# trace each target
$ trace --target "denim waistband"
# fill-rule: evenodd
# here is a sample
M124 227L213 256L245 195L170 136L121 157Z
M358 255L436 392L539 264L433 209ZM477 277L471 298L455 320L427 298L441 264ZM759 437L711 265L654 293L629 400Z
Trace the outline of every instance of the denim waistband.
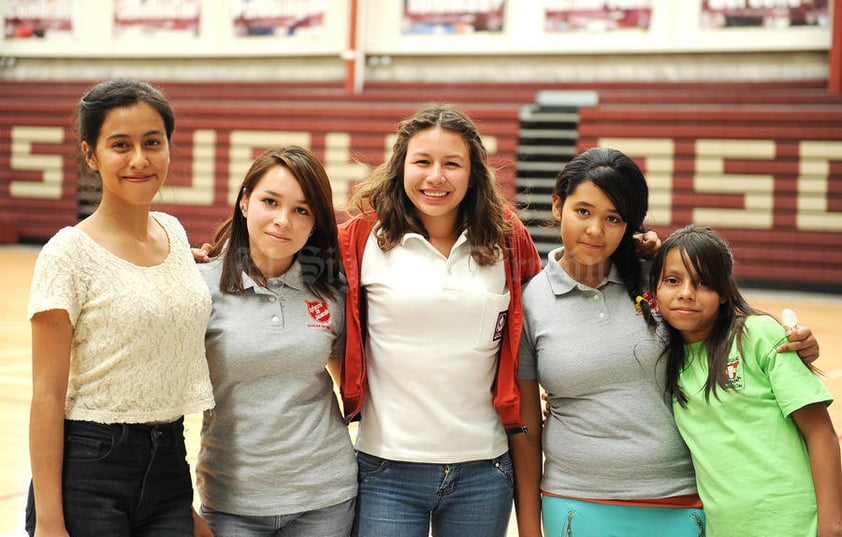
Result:
M178 439L183 438L183 416L175 421L160 423L117 423L105 424L96 422L76 420L65 420L65 434L71 434L75 431L94 430L102 434L106 434L118 439L124 439L132 437L150 438L156 440L163 438L171 438Z

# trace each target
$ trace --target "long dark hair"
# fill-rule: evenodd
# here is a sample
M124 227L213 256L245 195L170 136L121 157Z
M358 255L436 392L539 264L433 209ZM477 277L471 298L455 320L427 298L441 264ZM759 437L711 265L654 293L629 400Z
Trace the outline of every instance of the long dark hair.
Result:
M608 148L592 148L577 155L563 168L556 180L553 195L563 205L568 196L572 194L581 183L590 182L599 188L610 200L626 224L626 230L617 248L610 256L612 262L617 268L630 298L636 303L642 294L642 286L644 282L643 270L635 249L634 234L644 231L643 223L648 210L648 187L643 173L633 160L619 150ZM654 325L654 319L644 310L647 323Z
M492 266L499 258L499 248L505 248L505 236L512 228L512 222L505 217L505 207L509 204L499 191L496 184L496 173L488 161L488 156L475 124L471 118L453 104L428 104L399 124L392 154L388 161L376 168L365 182L357 188L350 203L363 213L374 208L379 222L375 226L379 248L387 251L397 246L406 233L417 233L429 238L428 233L404 189L404 167L410 139L420 132L430 128L438 128L458 134L466 143L469 149L471 170L468 190L460 205L459 224L466 231L472 246L472 257L479 266Z
M343 289L343 283L339 276L341 264L337 234L337 224L332 199L332 191L326 171L309 149L295 145L267 150L255 159L243 180L231 215L217 230L209 256L214 257L224 253L220 290L226 293L243 292L242 277L243 272L263 286L267 280L254 263L250 255L247 222L240 209L241 201L249 196L268 170L276 166L282 166L289 170L298 182L314 216L314 229L303 248L295 255L302 267L305 281L310 291L322 298L330 297L336 298Z
M729 389L729 383L725 372L730 350L736 337L738 351L742 354L742 339L744 334L746 316L764 313L750 306L740 292L734 273L734 258L725 240L708 227L689 225L672 233L666 240L654 258L651 273L651 288L656 291L661 280L666 256L671 250L677 250L688 273L697 276L696 286L701 284L717 293L722 298L712 330L704 342L708 363L708 376L705 386L705 396L708 400L712 392L716 396L716 388ZM679 376L686 362L683 337L679 331L665 322L667 333L667 392L672 395L684 406L689 401L678 385Z

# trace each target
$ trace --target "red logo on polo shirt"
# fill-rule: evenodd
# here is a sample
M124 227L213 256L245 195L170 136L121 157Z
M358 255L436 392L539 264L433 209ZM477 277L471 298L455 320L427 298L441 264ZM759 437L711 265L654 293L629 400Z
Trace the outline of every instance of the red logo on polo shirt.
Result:
M315 321L321 324L327 323L330 319L331 315L327 303L322 301L306 301L308 313Z

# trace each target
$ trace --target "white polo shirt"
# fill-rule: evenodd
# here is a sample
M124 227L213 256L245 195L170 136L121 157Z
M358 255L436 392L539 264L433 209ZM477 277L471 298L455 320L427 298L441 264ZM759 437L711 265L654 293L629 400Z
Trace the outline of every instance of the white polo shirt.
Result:
M381 251L372 235L367 241L361 268L361 285L366 291L368 336L366 343L367 366L367 396L364 403L357 443L359 451L387 459L431 463L452 463L493 458L507 452L507 438L492 400L498 355L510 297L506 286L503 259L491 267L479 267L470 256L470 245L464 232L457 240L448 257L443 256L420 234L406 234L399 246L387 252Z

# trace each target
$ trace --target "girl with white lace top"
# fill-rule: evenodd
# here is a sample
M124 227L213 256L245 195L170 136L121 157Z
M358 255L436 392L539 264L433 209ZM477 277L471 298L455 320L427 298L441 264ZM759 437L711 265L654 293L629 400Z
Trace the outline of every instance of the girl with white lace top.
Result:
M168 174L174 118L170 105L160 91L145 83L117 78L95 86L80 100L78 112L79 145L84 164L102 183L102 201L91 215L76 226L62 229L44 246L36 263L29 304L32 333L33 387L30 427L30 451L33 478L27 508L26 531L37 536L167 535L187 537L193 535L192 484L184 446L182 416L213 407L213 397L204 350L204 336L211 307L209 292L194 264L184 229L173 216L151 211L151 205Z

